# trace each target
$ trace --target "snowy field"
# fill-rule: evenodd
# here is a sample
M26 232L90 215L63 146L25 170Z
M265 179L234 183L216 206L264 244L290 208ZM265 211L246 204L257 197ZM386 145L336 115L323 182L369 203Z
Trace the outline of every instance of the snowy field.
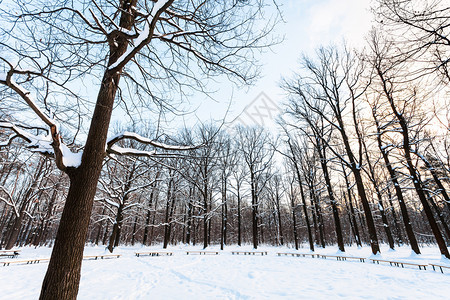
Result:
M257 251L268 251L268 256L255 256L231 255L231 250L252 251L250 246L239 247L235 246L228 247L218 255L203 256L195 255L186 255L186 250L202 250L198 248L177 246L164 250L159 247L118 247L113 253L122 255L120 259L90 260L83 261L82 277L78 299L94 300L99 299L266 299L436 299L449 299L450 291L450 269L443 274L429 270L424 271L412 266L400 268L356 261L337 261L331 258L325 259L277 256L277 252L308 253L307 249L298 250L279 247L261 247ZM32 265L13 265L0 268L0 299L38 299L40 288L48 263L41 263ZM390 251L384 248L382 257L386 259L399 259L405 261L450 263L441 259L437 248L423 248L423 254L419 256L411 255L411 251L406 248ZM47 248L23 248L19 260L31 258L49 258L51 249ZM172 251L174 256L148 257L135 257L136 251ZM370 249L366 247L361 249L349 248L345 255L370 257ZM107 254L103 247L86 247L85 255ZM336 247L316 251L323 254L337 254ZM215 246L206 250L219 250ZM13 259L1 258L0 262Z

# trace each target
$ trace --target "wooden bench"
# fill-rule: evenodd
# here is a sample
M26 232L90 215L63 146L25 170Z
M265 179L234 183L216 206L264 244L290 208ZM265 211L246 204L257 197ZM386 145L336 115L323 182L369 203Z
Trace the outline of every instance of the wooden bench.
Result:
M219 252L217 251L186 251L187 256L188 255L190 254L207 255L219 255Z
M51 259L47 258L43 258L45 259L33 259L17 261L10 261L0 262L4 265L2 266L9 266L11 264L35 264L39 263L43 261L48 261Z
M96 260L100 258L101 259L105 259L120 258L121 255L119 254L109 254L105 255L97 255L87 256L83 256L83 260Z
M348 259L356 259L360 261L361 262L365 262L365 259L367 258L359 257L352 257L346 256L330 255L322 255L322 254L319 256L325 259L328 257L332 257L335 258L340 261L346 261Z
M174 254L171 252L139 252L134 254L138 257L143 256L171 256Z
M294 256L298 257L302 254L296 253L277 253L278 256L284 256L282 255L287 256L291 255L289 256Z
M386 260L378 259L370 259L373 263L377 263L378 265L381 261L382 262L390 263L391 266L395 266L404 268L404 265L418 266L421 271L422 267L426 270L426 266L429 264L420 264L407 262L395 261Z
M342 260L352 259L359 260L361 262L366 262L364 261L368 258L361 257L345 256L340 257L342 258Z
M450 269L450 266L448 265L443 265L434 263L430 263L429 266L430 264L435 272L435 267L439 267L442 274L443 272L444 274L443 269L444 268Z
M20 254L20 250L0 250L0 257L5 257L14 258L18 256Z
M319 254L313 253L278 253L277 252L278 256L284 255L288 256L289 255L300 257L301 255L302 257L311 256L312 258L316 257L319 258L320 256Z
M241 254L246 255L254 255L261 254L262 256L267 255L267 252L265 251L232 251L232 255L236 254L237 255Z

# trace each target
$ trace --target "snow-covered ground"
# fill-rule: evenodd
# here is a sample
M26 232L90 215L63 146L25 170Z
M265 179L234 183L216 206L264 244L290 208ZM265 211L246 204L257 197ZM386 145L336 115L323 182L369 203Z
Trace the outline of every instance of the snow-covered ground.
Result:
M202 250L198 247L175 246L165 250L160 247L118 247L113 253L122 254L120 259L90 260L83 261L82 277L78 299L231 299L428 299L450 299L450 270L446 270L444 275L429 268L425 271L412 266L403 268L392 267L387 264L362 263L358 261L339 261L329 259L277 256L277 252L308 253L307 248L297 251L283 247L260 247L257 251L268 251L268 256L255 256L231 255L231 250L252 251L251 246L238 247L232 246L228 247L218 255L205 256L193 255L186 255L186 250ZM0 299L38 299L41 283L47 267L47 262L33 265L22 265L0 266ZM386 259L399 259L405 261L450 263L441 259L437 247L422 248L423 254L415 257L408 248L404 247L394 251L389 251L383 247L382 257ZM14 259L46 258L50 256L51 248L23 248L20 257ZM171 251L174 256L148 257L135 257L135 251ZM348 247L346 255L370 257L370 249L366 247L360 249ZM85 255L107 254L103 247L86 247ZM337 254L336 247L316 250L322 254ZM216 246L206 250L219 250ZM1 258L0 262L12 259Z

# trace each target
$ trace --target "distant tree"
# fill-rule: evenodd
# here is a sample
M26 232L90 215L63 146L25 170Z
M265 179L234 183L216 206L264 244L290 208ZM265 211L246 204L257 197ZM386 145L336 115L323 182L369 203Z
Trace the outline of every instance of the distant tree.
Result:
M242 153L243 158L248 171L248 176L247 180L251 190L252 232L252 240L254 249L257 249L258 245L259 229L260 222L258 212L260 195L263 191L265 186L270 178L267 173L270 169L274 152L271 141L270 135L261 127L247 127L239 126L237 128L238 140L238 148Z
M289 164L288 165L293 169L299 190L302 203L301 205L303 212L307 229L309 245L310 250L314 252L314 241L313 239L308 208L306 201L307 197L306 193L304 189L304 180L302 174L302 164L301 160L302 156L302 151L305 149L300 149L299 145L296 143L288 136L286 142L288 147L285 156L288 160ZM314 193L313 192L310 188L310 193Z
M105 174L99 180L100 185L99 189L104 196L103 199L109 210L113 212L114 216L111 221L113 226L108 245L108 251L113 252L114 247L118 246L121 236L121 231L126 217L127 211L140 204L136 195L139 193L145 193L147 188L151 186L153 182L147 180L146 176L150 167L147 163L137 158L120 157L116 160L109 160L105 165Z
M302 72L298 73L293 80L285 82L284 89L291 95L290 108L291 113L295 115L302 111L309 110L313 114L321 116L326 124L332 127L338 136L345 152L341 153L331 146L329 141L317 131L317 135L332 153L336 157L344 162L353 173L360 201L363 207L368 229L372 253L376 254L380 251L377 233L369 201L364 183L362 168L363 160L362 138L356 115L357 104L364 94L368 85L361 80L364 67L354 54L347 50L340 51L336 47L318 48L316 59L304 57L302 61L303 65ZM351 142L350 134L354 134L357 140L355 144ZM346 117L347 111L351 113L350 117Z
M233 142L230 136L222 132L219 138L219 145L218 145L220 149L218 155L218 166L221 185L220 187L221 199L222 199L221 204L221 249L223 250L225 244L227 244L228 222L228 208L229 186L230 180L233 172L236 167L237 163L236 146Z
M41 157L34 163L29 163L33 168L31 169L27 167L27 163L24 164L22 168L17 170L16 177L11 183L7 189L5 186L0 186L0 201L3 201L7 205L12 207L14 217L9 231L8 229L8 237L5 245L5 249L11 249L16 243L19 236L23 221L26 215L29 214L34 206L33 203L39 198L43 191L45 184L46 178L52 170L46 166L48 159ZM19 173L25 173L24 177Z
M374 34L371 43L371 57L370 62L374 70L374 79L379 86L379 92L386 106L395 118L396 127L394 131L400 135L401 142L397 147L401 149L404 160L404 164L415 191L422 206L423 211L430 226L441 253L445 257L450 258L449 252L442 234L436 221L426 194L417 163L413 158L413 154L421 142L420 137L416 133L421 131L426 120L420 110L420 103L424 97L420 93L420 89L415 85L406 85L397 79L407 67L405 60L393 60L391 54L391 43L385 43L381 37Z
M277 245L285 245L285 237L283 229L283 224L282 217L283 209L284 205L283 205L282 201L285 197L285 192L284 183L280 174L275 173L270 179L267 185L267 189L268 195L271 205L272 214L274 218L274 222L276 230L276 241Z
M242 224L242 205L243 199L245 199L247 195L248 191L244 188L245 184L245 180L248 176L248 170L244 164L238 164L232 171L230 191L236 197L237 205L236 209L237 219L237 243L240 247L242 244L242 235L243 231ZM242 153L236 150L236 161L243 161Z

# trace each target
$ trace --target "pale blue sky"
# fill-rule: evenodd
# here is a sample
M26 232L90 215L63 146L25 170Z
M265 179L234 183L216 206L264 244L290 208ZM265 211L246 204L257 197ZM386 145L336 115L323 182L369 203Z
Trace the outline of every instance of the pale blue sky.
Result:
M201 95L198 100L190 103L194 106L198 106L196 116L190 115L185 117L188 124L194 123L197 117L203 122L211 119L221 119L224 115L229 101L233 97L233 101L227 120L234 120L262 91L274 102L279 103L284 99L283 92L278 86L282 76L290 76L299 66L298 62L302 53L312 54L318 46L341 42L345 39L351 46L361 46L364 42L364 37L371 27L372 16L369 10L371 0L280 0L281 8L285 22L276 28L276 33L285 36L285 40L281 44L274 46L259 57L264 66L261 72L262 76L255 85L248 88L237 88L225 80L219 84L219 91L213 95L216 102ZM245 123L252 123L252 119L246 119Z

